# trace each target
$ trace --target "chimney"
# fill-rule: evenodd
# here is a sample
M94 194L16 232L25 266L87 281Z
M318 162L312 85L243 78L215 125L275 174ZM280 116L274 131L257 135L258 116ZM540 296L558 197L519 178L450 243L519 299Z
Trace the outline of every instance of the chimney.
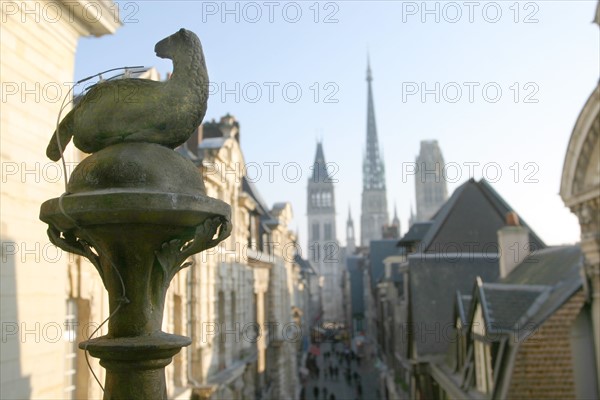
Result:
M499 261L500 271L500 277L504 278L529 255L529 230L520 225L518 215L513 211L509 211L505 217L505 226L500 229L497 233L498 237L498 242L500 253Z
M228 113L220 119L219 127L224 137L234 137L239 143L239 124L235 118Z

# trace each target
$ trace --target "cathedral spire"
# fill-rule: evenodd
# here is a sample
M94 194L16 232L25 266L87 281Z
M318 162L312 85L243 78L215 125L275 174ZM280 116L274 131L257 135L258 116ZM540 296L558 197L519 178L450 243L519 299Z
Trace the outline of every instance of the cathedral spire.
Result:
M367 134L366 147L363 160L363 182L361 224L361 246L368 246L372 240L377 240L382 238L382 230L389 224L387 205L384 165L379 146L377 134L372 85L373 80L370 62L370 58L368 55L367 60Z
M369 56L367 62L367 81L368 85L367 114L367 137L365 157L363 161L363 189L385 189L385 180L384 167L380 152L378 141L373 98L372 83L372 75Z
M353 254L355 250L356 247L355 236L353 220L352 219L350 206L349 206L347 223L346 226L346 245L348 254Z
M400 226L400 222L397 213L397 207L395 202L394 204L394 216L392 221L392 225L395 226Z
M367 55L367 82L369 82L369 85L372 80L372 75L370 63L370 57L368 52Z
M328 172L323 149L322 142L318 140L317 144L317 148L312 170L312 181L316 183L317 182L332 182Z

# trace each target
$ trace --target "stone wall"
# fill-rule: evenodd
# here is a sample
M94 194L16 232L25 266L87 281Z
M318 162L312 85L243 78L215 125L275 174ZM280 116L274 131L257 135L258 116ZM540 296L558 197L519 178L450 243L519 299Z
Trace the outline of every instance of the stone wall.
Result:
M108 11L113 2L102 2L102 10L106 12L95 21L83 19L80 2L71 2L73 20L69 21L67 7L61 2L40 1L32 2L5 2L1 4L0 45L0 68L2 72L2 99L0 117L0 155L2 170L1 199L1 225L2 259L1 274L2 288L0 292L3 341L0 362L0 398L64 398L67 363L65 356L71 340L64 325L66 314L66 301L69 296L68 265L75 265L75 260L51 245L46 235L46 226L38 218L41 202L60 195L64 192L63 174L59 164L51 162L45 156L46 146L54 130L62 99L67 93L74 75L74 57L79 37L92 34L101 35L114 32L120 23ZM68 151L66 157L68 164L76 160L75 155Z

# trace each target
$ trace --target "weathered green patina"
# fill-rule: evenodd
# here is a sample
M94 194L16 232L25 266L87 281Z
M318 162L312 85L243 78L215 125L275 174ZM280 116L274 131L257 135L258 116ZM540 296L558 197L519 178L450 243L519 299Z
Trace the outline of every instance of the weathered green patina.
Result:
M155 49L157 56L173 60L173 72L168 80L164 82L133 78L102 81L91 87L59 124L58 129L61 146L63 150L72 138L76 147L87 153L93 153L113 144L124 142L147 142L160 144L173 148L184 143L200 124L206 112L209 80L200 40L193 32L183 29L157 43ZM46 151L48 157L57 162L62 154L54 132Z
M92 126L99 121L88 111L75 108L61 124L60 136L66 140L73 134L76 145L86 151L96 151L78 165L71 175L65 195L42 203L39 218L48 224L48 234L51 241L63 250L86 257L96 268L109 294L110 316L107 335L80 343L80 348L88 350L107 369L104 399L167 399L164 368L181 348L192 343L189 338L161 332L166 291L176 273L190 264L185 261L192 255L215 246L231 234L230 205L206 195L201 173L194 164L170 148L185 141L200 123L206 109L207 96L200 78L195 78L197 86L180 91L164 85L161 89L169 93L163 100L167 103L161 108L155 94L143 94L133 108L112 113L108 100L101 95L95 113L102 113L113 122ZM171 57L176 53L202 54L199 40L192 32L182 30L157 44L156 51L159 56ZM48 148L48 157L55 159L61 155L54 136ZM184 78L187 70L178 68L174 58L175 72L171 80ZM197 38L187 43L194 49L184 49L181 38ZM80 107L92 107L87 99ZM206 77L206 67L199 75ZM93 88L86 97L95 93Z

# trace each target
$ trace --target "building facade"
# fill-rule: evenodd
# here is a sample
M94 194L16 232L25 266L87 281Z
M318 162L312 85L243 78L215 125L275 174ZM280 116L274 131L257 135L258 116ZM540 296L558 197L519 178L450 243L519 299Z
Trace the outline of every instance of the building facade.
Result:
M179 276L179 286L172 285L168 297L172 314L165 315L165 323L171 323L173 329L177 330L177 321L184 321L185 335L192 337L192 345L178 355L168 369L173 397L190 390L199 399L216 399L225 398L294 399L299 390L298 375L298 353L304 333L308 334L308 329L302 326L301 316L306 308L303 279L298 271L301 267L296 261L296 235L287 227L293 216L290 203L276 203L269 209L253 184L245 178L243 169L237 167L245 163L239 140L239 123L229 114L217 121L208 122L202 125L188 143L178 150L198 165L204 177L207 195L231 204L233 230L230 237L214 249L194 256L194 263L185 276ZM189 306L186 311L177 305L184 299Z
M581 231L581 245L585 259L584 267L586 279L586 295L591 305L593 320L597 381L600 383L600 216L600 83L594 89L581 111L573 129L565 157L562 174L560 192L561 197L566 206L578 217ZM594 22L600 25L600 2L598 2ZM600 387L598 391L600 396Z
M453 300L456 292L467 293L472 289L474 280L479 277L486 282L494 282L498 280L502 268L500 254L508 252L506 244L500 243L498 232L505 224L506 214L513 211L503 198L484 180L477 182L472 179L458 187L434 217L428 222L415 223L398 244L406 249L406 261L399 264L406 286L404 290L404 301L406 305L406 314L398 314L407 319L400 324L401 334L407 338L407 345L399 348L394 363L401 387L396 389L406 389L412 398L438 398L431 374L431 364L437 360L445 358L449 348L455 341L451 334L453 323ZM547 246L521 218L522 227L527 230L524 240L529 248L540 251ZM523 256L525 251L518 253Z
M496 282L485 282L478 277L469 295L460 291L455 294L454 311L452 315L455 335L445 360L437 360L430 364L432 381L429 394L430 398L446 398L450 397L470 399L479 398L500 399L511 398L534 399L569 399L597 398L595 368L590 317L582 285L582 255L580 246L549 247L524 257L521 262L506 271L501 267L500 279ZM521 230L526 241L527 231L518 226L507 226L501 229ZM508 262L515 264L511 253ZM505 245L514 245L510 239ZM502 265L505 255L500 255Z
M78 293L70 290L70 267L76 268L77 261L51 244L46 234L47 226L38 219L40 205L47 199L59 197L64 191L64 173L60 165L49 161L45 154L45 147L55 129L62 100L70 89L68 82L73 82L75 54L80 37L112 35L121 24L115 12L117 6L111 1L96 2L97 18L85 18L85 1L37 1L33 2L2 2L0 32L0 68L2 72L2 102L0 116L0 157L2 169L0 220L2 288L0 295L3 338L0 353L0 398L80 398L88 396L77 391L77 379L92 381L91 375L80 377L74 372L86 364L74 356L78 353L74 313L79 305L81 313L89 313L89 309L79 302ZM77 152L70 148L64 155L68 167L80 160ZM95 300L107 307L106 298L101 294ZM89 396L101 397L98 389Z

